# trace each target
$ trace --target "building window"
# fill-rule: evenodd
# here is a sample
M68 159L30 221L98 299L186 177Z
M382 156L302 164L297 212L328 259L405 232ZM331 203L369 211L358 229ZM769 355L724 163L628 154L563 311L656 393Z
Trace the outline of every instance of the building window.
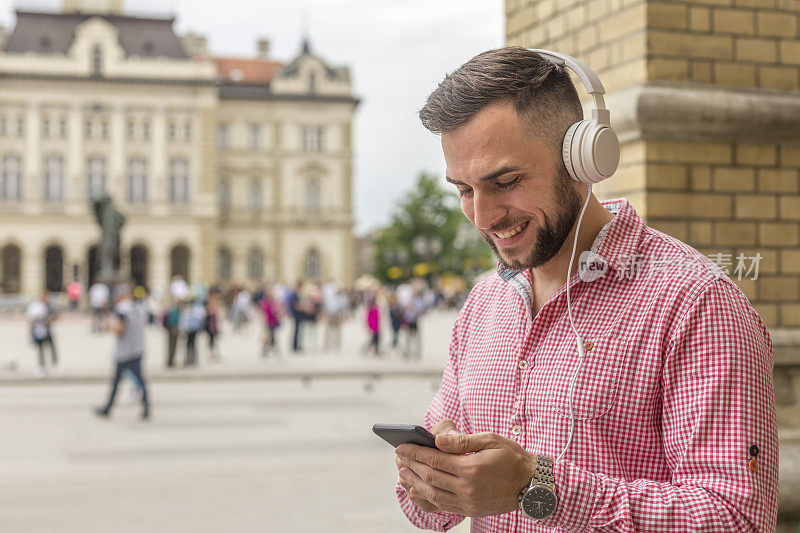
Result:
M225 280L231 280L231 262L232 262L230 250L224 247L221 247L218 252L218 275L220 279Z
M248 267L249 278L254 281L261 281L263 277L263 252L259 249L255 248L250 251L248 259Z
M142 138L145 140L149 140L150 136L150 123L148 120L144 120L142 124Z
M93 156L88 159L87 164L87 191L89 199L106 192L106 168L105 159L100 156Z
M46 138L50 137L50 121L49 117L44 117L42 124L42 137Z
M308 79L309 85L309 91L310 93L314 93L316 92L317 84L317 79L316 74L315 72L311 72Z
M19 155L4 155L2 163L2 182L0 185L0 192L3 200L21 200L21 160Z
M59 135L62 139L67 137L67 120L65 117L61 117L59 121Z
M222 149L227 149L229 141L228 128L228 124L219 124L217 127L217 134L216 138L217 148Z
M301 126L300 131L300 146L302 151L310 151L309 126Z
M318 152L322 152L324 148L324 132L325 132L324 128L320 126L316 128L315 133L315 139L314 150Z
M192 134L192 128L191 123L190 121L186 121L184 125L184 140L188 141L191 140Z
M96 77L102 77L103 63L102 50L100 46L94 46L92 50L92 75Z
M17 117L16 126L16 131L17 135L21 137L24 135L25 131L25 121L24 116L20 115Z
M322 152L324 147L324 127L301 126L300 131L300 146L302 151L309 152Z
M252 151L256 151L260 150L261 146L261 127L256 124L251 124L250 129L250 148Z
M84 130L85 136L88 140L92 137L93 129L92 119L87 119L85 122L85 128Z
M175 140L176 136L176 125L175 123L171 121L168 125L168 139L171 140Z
M218 189L218 197L219 207L220 211L224 214L228 212L230 208L231 200L230 182L229 178L225 177L221 177L219 180Z
M170 183L169 198L171 203L189 203L189 187L188 164L187 159L182 157L172 158L170 165Z
M44 197L46 201L58 201L63 200L63 160L61 156L57 155L49 155L45 157L44 166L44 178L45 184Z
M102 120L101 123L101 135L103 139L107 139L109 135L109 132L108 123L106 120Z
M251 181L250 191L251 201L251 208L254 213L260 213L262 209L263 204L262 199L262 184L260 178L256 178Z
M305 277L310 280L317 280L320 276L320 258L319 253L316 249L312 249L307 252L305 260Z
M319 211L320 205L320 180L316 177L306 179L306 211L316 212Z
M132 119L127 122L127 138L132 140L135 136L135 123Z
M128 201L132 203L143 203L147 201L147 165L146 160L142 157L134 157L129 160L128 185Z
M5 115L0 115L0 136L6 136L7 134L8 125L7 118Z

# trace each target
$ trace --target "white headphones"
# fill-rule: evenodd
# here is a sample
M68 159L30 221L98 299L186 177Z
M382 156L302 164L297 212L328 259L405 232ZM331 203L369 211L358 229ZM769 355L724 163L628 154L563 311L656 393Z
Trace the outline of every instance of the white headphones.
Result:
M598 76L587 65L572 57L561 53L540 49L530 49L556 65L569 68L578 75L594 102L591 120L585 120L574 123L567 131L562 146L562 156L568 172L573 179L590 185L601 181L613 175L618 166L620 154L619 142L616 132L610 127L610 112L605 107L603 96L605 90Z

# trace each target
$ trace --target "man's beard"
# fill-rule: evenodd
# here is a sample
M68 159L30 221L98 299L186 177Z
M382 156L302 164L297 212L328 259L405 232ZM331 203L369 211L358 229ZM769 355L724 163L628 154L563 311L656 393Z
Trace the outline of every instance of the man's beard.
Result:
M581 198L571 185L571 179L565 172L561 172L557 178L554 193L556 216L552 218L545 216L544 225L536 229L536 235L533 246L525 259L518 261L507 261L501 254L494 241L488 234L492 231L481 232L484 239L489 245L504 269L521 270L536 268L545 264L557 254L563 245L578 217L581 207ZM497 224L498 230L517 226L521 221L512 226L505 222Z

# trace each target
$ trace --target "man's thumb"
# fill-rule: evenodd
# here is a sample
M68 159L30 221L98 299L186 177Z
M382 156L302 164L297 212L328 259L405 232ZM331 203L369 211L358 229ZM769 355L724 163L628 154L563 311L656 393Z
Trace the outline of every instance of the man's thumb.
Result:
M446 433L436 435L436 445L441 450L450 453L461 453L476 452L491 446L488 438L488 434L458 434Z

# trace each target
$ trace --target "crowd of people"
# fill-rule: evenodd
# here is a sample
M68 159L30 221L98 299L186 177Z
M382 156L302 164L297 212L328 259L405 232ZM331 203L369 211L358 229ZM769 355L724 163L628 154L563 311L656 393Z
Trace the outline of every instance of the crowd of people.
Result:
M166 331L165 364L166 368L199 366L199 343L206 343L209 363L222 361L217 339L224 321L232 335L244 334L253 326L261 330L260 355L264 358L280 358L285 351L293 356L309 352L338 352L342 350L342 326L353 320L363 321L365 333L361 351L365 356L384 357L394 355L409 361L421 360L420 319L429 309L460 306L464 294L437 287L431 287L421 278L394 286L383 286L377 283L357 289L344 287L334 282L318 283L303 280L292 286L277 283L248 287L242 284L190 284L176 275L164 292L126 283L111 287L98 281L85 290L80 279L73 280L66 289L67 308L74 313L84 309L91 314L91 332L98 334L114 328L119 296L129 288L132 299L148 311L148 321L151 327L161 327ZM32 339L38 350L37 378L46 375L46 349L50 350L52 375L58 375L58 359L51 328L59 313L46 290L27 310ZM283 326L290 328L288 345L282 347L277 334ZM381 331L391 332L391 339L381 339Z

